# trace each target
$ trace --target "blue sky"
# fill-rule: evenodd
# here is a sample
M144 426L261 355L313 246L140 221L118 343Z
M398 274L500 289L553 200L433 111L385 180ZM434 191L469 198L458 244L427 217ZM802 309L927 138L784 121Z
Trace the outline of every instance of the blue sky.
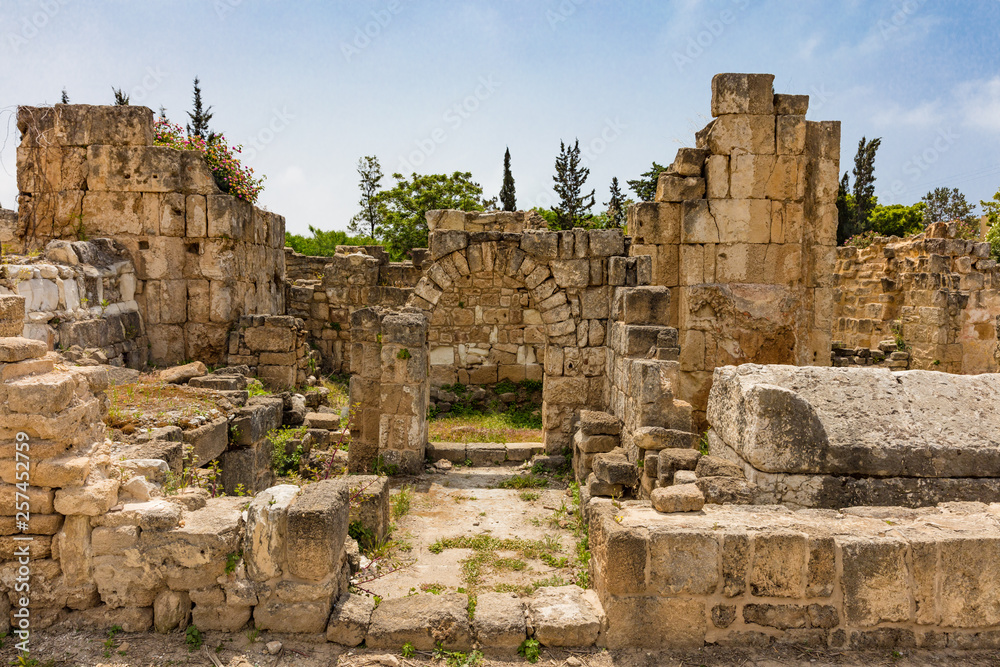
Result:
M553 203L551 175L560 140L581 139L599 202L607 201L609 180L635 178L655 160L668 165L679 147L694 145L694 132L709 122L710 78L717 72L771 72L778 92L811 94L810 120L843 120L841 171L850 169L859 137L883 137L876 163L876 190L882 203L913 203L934 186L959 187L975 203L1000 189L1000 0L811 1L707 0L656 1L546 0L469 1L361 0L350 2L227 0L145 3L120 1L36 0L5 2L0 15L0 143L0 205L11 208L16 198L13 109L19 104L55 103L65 86L73 103L111 103L113 86L131 92L133 103L166 107L169 118L184 124L194 75L201 77L204 99L214 107L213 127L244 147L247 162L268 179L260 203L286 216L288 230L343 229L358 208L356 162L364 154L379 157L389 186L392 172L446 173L469 170L490 196L500 191L504 148L510 146L520 208Z

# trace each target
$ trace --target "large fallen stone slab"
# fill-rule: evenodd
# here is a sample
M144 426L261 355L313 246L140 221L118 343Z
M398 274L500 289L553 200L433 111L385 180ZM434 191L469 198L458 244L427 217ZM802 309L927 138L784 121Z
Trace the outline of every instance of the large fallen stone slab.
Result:
M527 602L528 621L536 639L543 645L549 647L586 647L596 644L603 621L603 610L593 590L585 590L575 585L556 587L541 587Z
M712 455L737 463L748 481L758 486L757 502L780 502L796 507L842 507L854 504L896 504L914 507L952 500L1000 501L1000 374L965 376L928 371L893 372L882 368L833 368L747 365L716 369L707 415L712 427L708 441Z
M893 372L882 368L830 368L750 364L716 369L706 417L719 437L747 462L764 472L860 475L879 477L1000 477L1000 374L967 376L928 371Z

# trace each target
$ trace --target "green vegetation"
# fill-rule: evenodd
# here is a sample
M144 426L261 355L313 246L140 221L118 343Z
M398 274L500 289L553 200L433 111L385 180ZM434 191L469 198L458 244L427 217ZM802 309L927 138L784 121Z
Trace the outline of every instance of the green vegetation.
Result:
M525 658L528 662L533 664L538 661L540 652L540 642L535 639L527 639L522 642L517 651L518 654Z
M202 634L195 625L189 625L186 630L185 643L187 644L189 652L194 652L201 648L204 640Z
M533 491L520 491L518 495L521 500L527 502L534 502L540 498L540 493Z
M410 510L413 492L413 485L406 484L395 494L390 499L392 518L396 520L407 514Z
M562 549L557 539L527 540L519 538L498 538L485 533L479 535L440 539L427 548L433 553L438 554L449 548L470 549L473 553L461 561L463 581L470 595L474 595L487 574L500 572L521 571L527 568L526 559L540 559L547 555L552 555ZM516 552L517 557L501 556L498 551Z
M374 239L384 216L384 210L380 200L382 172L378 159L374 156L367 156L359 159L357 169L360 178L359 187L361 194L359 204L361 211L352 218L348 229L354 234Z
M667 168L653 161L651 168L647 171L641 174L639 178L627 181L628 186L631 188L640 202L652 202L655 197L660 172L667 171Z
M529 473L522 475L515 475L500 482L496 488L515 489L543 488L548 486L549 480L543 477L539 477L533 473Z
M503 180L502 187L499 194L499 199L504 211L508 211L512 212L517 210L516 201L515 182L511 170L511 158L509 148L505 151L503 166Z
M401 653L404 658L410 658L414 656L416 652L416 650L412 643L407 642L402 646Z
M585 225L591 216L591 210L595 203L594 190L587 194L583 194L583 189L590 172L589 168L582 167L578 138L572 147L568 147L560 140L560 151L555 163L556 174L552 177L555 184L554 189L559 198L559 203L551 209L556 215L556 225L558 229L566 230Z
M285 238L285 245L298 253L309 256L332 256L336 254L336 246L341 245L370 245L375 243L374 239L366 236L359 237L349 236L345 231L324 231L309 225L310 236L296 235L286 231Z
M298 444L291 452L287 451L291 441L302 439L306 432L306 426L294 428L281 428L273 429L267 433L266 438L271 445L272 457L272 468L277 476L294 476L298 474L303 453L302 445Z

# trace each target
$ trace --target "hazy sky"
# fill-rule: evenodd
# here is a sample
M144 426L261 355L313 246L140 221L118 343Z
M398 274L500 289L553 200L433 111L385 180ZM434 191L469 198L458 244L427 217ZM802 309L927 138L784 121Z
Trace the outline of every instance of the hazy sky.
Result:
M389 186L392 172L446 173L469 170L490 197L500 190L504 148L510 146L519 208L552 204L551 178L560 140L581 140L599 202L607 201L610 179L634 179L654 161L669 164L679 146L694 146L694 132L709 121L710 79L717 72L767 72L775 74L775 92L811 94L810 120L843 120L841 171L850 169L860 136L884 138L876 162L876 190L882 203L913 203L934 186L959 187L973 201L991 197L1000 184L1000 0L775 0L680 0L676 1L524 0L488 1L358 0L351 2L216 0L147 2L64 0L6 1L0 7L0 144L0 203L10 209L15 204L15 105L56 103L64 86L73 103L111 104L113 86L131 93L132 103L165 108L172 121L185 123L194 75L201 77L204 100L214 108L213 128L245 147L245 160L268 179L259 203L286 216L289 230L345 228L358 206L356 163L365 154L379 157Z

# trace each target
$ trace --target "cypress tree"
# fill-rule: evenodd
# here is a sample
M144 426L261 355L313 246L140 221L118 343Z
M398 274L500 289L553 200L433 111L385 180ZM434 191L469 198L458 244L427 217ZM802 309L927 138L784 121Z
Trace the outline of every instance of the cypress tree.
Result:
M510 168L511 156L510 157L509 146L505 152L504 161L503 185L499 194L499 198L504 211L517 211L516 205L515 184Z
M193 112L188 112L191 123L186 126L188 135L193 135L201 137L207 140L211 140L214 135L209 129L209 122L213 116L211 112L212 106L204 108L201 97L200 81L197 75L194 80L193 105Z
M606 203L609 226L617 228L622 227L625 219L625 200L621 192L617 177L613 177L610 189L610 200Z

